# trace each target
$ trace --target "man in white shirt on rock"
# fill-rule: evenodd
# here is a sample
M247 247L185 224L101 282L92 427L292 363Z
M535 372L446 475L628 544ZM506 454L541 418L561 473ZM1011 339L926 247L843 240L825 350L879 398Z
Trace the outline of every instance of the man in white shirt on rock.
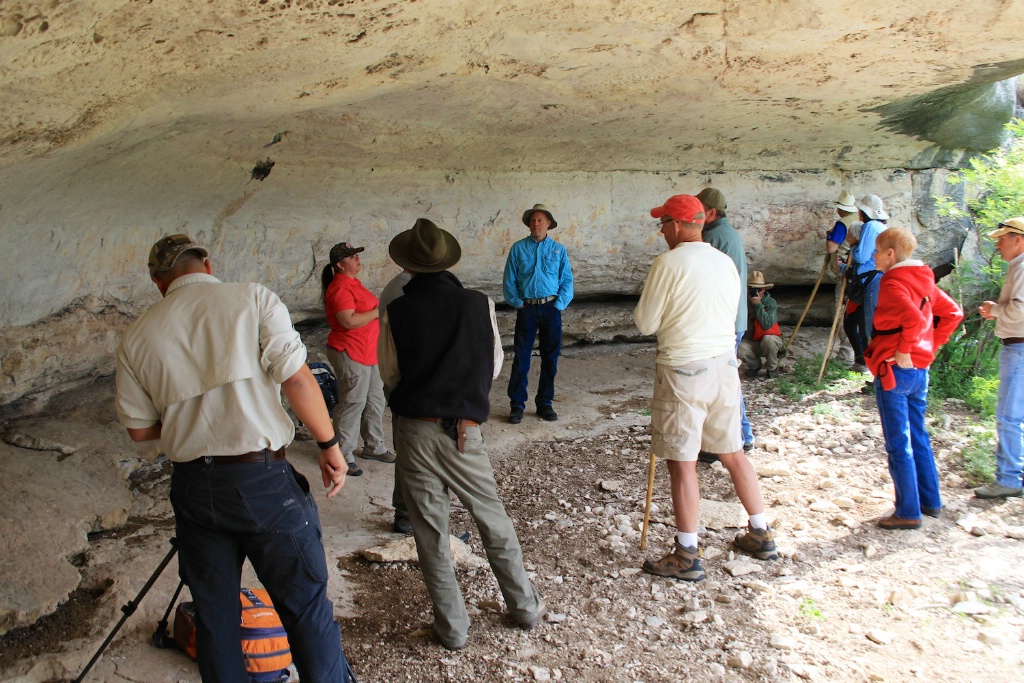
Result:
M645 561L643 568L647 573L698 582L705 578L697 536L700 501L696 464L699 450L718 453L749 516L749 529L735 538L734 546L764 560L777 558L775 542L766 521L757 475L743 451L740 430L740 390L735 345L735 323L741 291L740 275L730 258L701 240L705 213L701 202L691 195L676 195L651 211L670 250L654 259L633 317L640 332L657 336L656 370L652 406L652 453L667 461L671 482L671 495L678 530L673 551L658 561Z

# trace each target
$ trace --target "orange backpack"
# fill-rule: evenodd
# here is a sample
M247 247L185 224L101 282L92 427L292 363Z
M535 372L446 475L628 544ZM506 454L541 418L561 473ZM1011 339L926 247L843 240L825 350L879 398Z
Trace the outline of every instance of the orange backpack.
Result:
M292 662L286 632L266 590L242 588L240 592L241 610L241 644L246 666L251 681L258 683L289 680L287 668ZM182 602L177 607L174 620L174 641L190 658L196 659L195 607L193 602Z

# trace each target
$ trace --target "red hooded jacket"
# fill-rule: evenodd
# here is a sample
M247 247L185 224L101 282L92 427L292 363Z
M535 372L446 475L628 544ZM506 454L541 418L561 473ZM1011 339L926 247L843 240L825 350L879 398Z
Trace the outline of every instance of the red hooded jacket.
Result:
M915 368L924 369L931 365L940 346L945 343L963 319L963 312L952 298L936 286L932 270L917 259L898 263L882 276L874 317L870 343L864 355L866 364L874 376L880 379L884 390L892 390L896 385L890 366L897 351L910 354Z

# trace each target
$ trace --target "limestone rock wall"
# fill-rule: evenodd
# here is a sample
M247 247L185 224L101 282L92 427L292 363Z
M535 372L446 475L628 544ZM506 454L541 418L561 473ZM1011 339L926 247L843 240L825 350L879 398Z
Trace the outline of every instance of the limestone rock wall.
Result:
M948 261L963 232L936 217L931 195L946 192L945 172L890 170L850 173L836 171L691 173L685 172L519 173L495 174L433 170L395 172L382 169L351 171L293 166L284 159L264 181L252 180L247 170L208 155L190 154L173 170L148 164L148 154L122 155L83 173L78 155L96 154L88 150L38 160L14 173L0 171L0 204L5 204L5 248L0 254L0 343L3 374L0 403L9 403L65 383L111 372L113 352L125 325L160 297L144 266L151 244L163 234L186 231L209 247L216 274L226 280L259 280L279 293L298 319L321 316L319 274L332 244L344 240L366 247L362 280L376 292L398 271L386 253L389 239L424 215L459 236L464 257L453 271L467 284L501 300L502 268L511 243L527 235L521 213L538 201L551 207L560 225L550 234L569 248L579 298L639 294L651 259L666 247L647 211L674 193L695 193L710 183L727 194L730 218L745 237L749 264L780 284L813 283L820 265L823 236L834 220L832 204L841 189L882 195L896 224L907 225L922 235L922 254L931 263Z

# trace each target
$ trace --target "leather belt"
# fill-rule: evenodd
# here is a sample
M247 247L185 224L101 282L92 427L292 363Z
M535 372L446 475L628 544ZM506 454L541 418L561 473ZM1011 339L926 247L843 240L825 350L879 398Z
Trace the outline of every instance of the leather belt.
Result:
M268 449L236 455L226 456L206 456L182 463L177 464L205 464L207 463L218 464L263 463L269 461L278 461L286 458L286 449L283 447L274 452Z
M1009 337L1007 338L1002 338L1001 341L1003 345L1012 345L1024 343L1024 337Z
M435 423L442 423L447 418L427 417L418 417L418 419ZM464 419L465 424L468 426L480 426L480 423L468 419Z
M556 299L558 295L553 295L545 297L532 299L530 298L524 298L524 303L534 305L539 305L547 303Z

